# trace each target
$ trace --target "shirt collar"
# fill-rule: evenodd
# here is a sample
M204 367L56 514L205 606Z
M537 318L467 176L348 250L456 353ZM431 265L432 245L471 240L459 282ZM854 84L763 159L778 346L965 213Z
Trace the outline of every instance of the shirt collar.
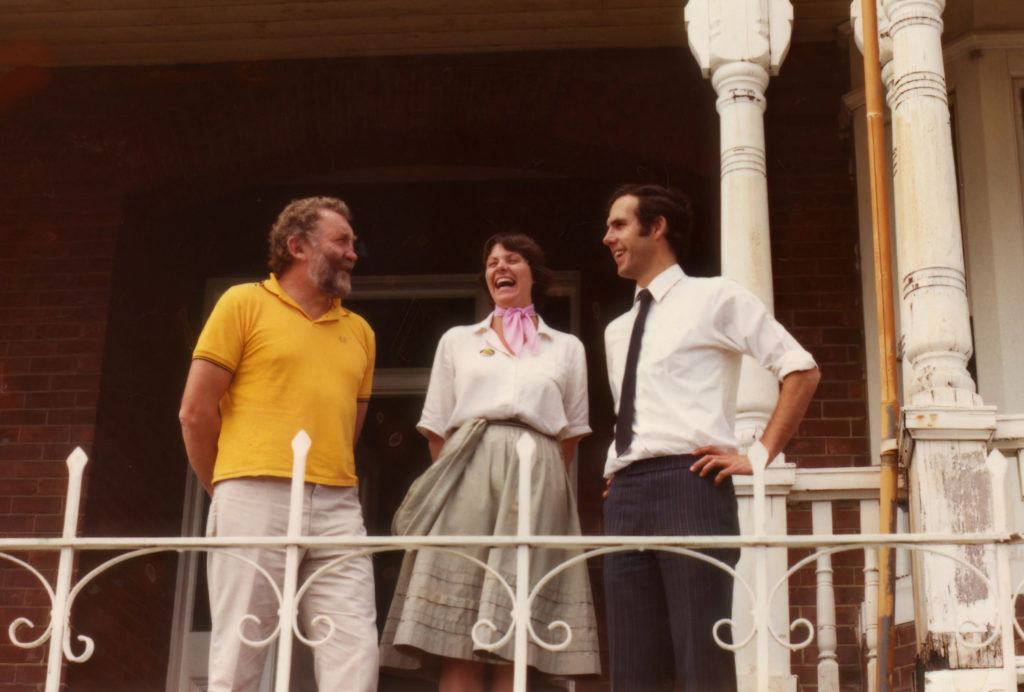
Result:
M493 311L481 321L473 326L474 333L482 333L490 330L491 321L494 315ZM538 323L537 326L538 335L552 340L552 330L545 322L541 316L537 314Z
M286 304L306 315L304 311L280 285L275 274L271 273L268 279L259 283L263 288ZM341 306L340 298L333 299L331 308L314 322L332 321L349 315L349 311Z
M490 323L493 316L493 312L486 316L482 321L474 325L473 329L475 333L481 333L487 331L490 327Z
M655 301L660 302L672 287L687 276L679 264L672 264L655 277L646 288L652 295ZM637 285L634 295L634 303L637 296L643 289Z

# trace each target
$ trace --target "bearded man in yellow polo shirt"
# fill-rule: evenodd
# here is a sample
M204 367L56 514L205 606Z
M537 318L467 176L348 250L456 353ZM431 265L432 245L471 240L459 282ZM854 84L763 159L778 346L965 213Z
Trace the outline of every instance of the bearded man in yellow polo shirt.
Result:
M292 469L291 439L304 429L313 441L308 455L303 497L303 534L313 536L364 536L365 530L358 495L353 450L364 420L372 383L375 349L374 334L363 319L340 305L351 289L350 273L357 258L349 208L343 201L323 196L293 201L281 213L269 234L270 277L264 281L232 287L220 298L198 340L179 413L188 458L199 480L212 496L207 536L273 536L286 534ZM239 627L249 641L264 640L277 624L278 600L266 578L237 554L257 563L281 585L284 571L284 548L246 548L210 553L208 564L212 628L208 689L212 692L257 690L267 649L246 644L239 635ZM316 617L327 616L335 626L328 641L313 650L319 690L375 690L377 682L377 638L372 567L368 555L336 564L314 581L298 605L305 636L320 640L330 628ZM334 549L306 549L298 573L300 585L317 570L345 553Z

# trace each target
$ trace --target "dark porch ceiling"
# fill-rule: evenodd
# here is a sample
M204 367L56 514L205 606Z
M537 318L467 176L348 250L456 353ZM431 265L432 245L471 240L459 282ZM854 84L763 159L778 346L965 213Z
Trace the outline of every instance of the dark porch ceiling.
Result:
M628 48L685 45L682 0L0 0L0 67L29 64L60 66L176 64L353 56L518 51L611 47ZM849 18L849 0L794 0L794 41L834 41L836 27Z

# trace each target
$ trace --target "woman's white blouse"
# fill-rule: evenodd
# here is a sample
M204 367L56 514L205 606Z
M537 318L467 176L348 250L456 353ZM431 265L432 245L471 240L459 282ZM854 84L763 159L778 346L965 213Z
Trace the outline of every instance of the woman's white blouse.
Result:
M589 434L591 430L588 424L587 370L583 345L575 336L552 329L538 317L538 337L536 354L526 347L518 358L506 349L495 331L490 328L490 315L479 324L454 327L442 336L436 352L423 411L417 429L423 434L431 432L444 438L467 421L477 418L492 420L514 419L559 440Z

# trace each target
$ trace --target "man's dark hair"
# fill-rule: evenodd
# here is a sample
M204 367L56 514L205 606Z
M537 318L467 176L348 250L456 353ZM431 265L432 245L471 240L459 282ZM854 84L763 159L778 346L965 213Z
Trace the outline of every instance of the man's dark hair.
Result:
M493 235L485 241L483 252L484 269L480 275L481 280L486 284L485 276L487 259L495 245L499 244L507 250L521 255L526 261L530 269L533 282L531 297L535 305L540 306L554 277L553 271L547 266L544 250L530 237L522 233L514 232L501 232Z
M628 195L638 198L637 215L641 228L641 235L649 235L653 224L659 216L665 218L667 230L666 238L678 261L686 256L693 225L691 204L685 196L676 190L653 184L624 184L615 190L609 198L606 210L609 210L617 199Z

